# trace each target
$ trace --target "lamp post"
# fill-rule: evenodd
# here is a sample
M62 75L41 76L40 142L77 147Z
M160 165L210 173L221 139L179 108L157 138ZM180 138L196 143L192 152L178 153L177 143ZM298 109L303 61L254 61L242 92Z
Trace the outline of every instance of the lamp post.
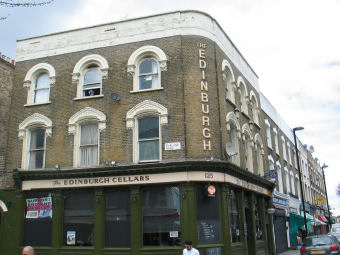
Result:
M326 198L328 213L329 217L329 221L328 223L329 227L329 231L331 231L331 217L329 209L328 198L326 184L324 172L324 168L326 168L329 166L324 163L322 167L321 168L323 176L325 190Z
M299 152L297 146L296 131L299 131L305 129L302 127L295 127L297 128L293 128L293 133L295 145L296 155L297 164L298 168L299 178L300 187L301 199L303 207L304 218L305 232L306 236L308 232L307 226L307 222L305 208L304 196L302 182L301 172L299 158Z

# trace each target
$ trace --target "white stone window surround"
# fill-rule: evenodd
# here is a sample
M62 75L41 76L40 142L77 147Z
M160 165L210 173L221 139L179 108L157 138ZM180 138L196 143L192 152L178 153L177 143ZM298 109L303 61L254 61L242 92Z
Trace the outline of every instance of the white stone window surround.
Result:
M252 90L251 90L249 95L251 108L252 110L253 118L253 122L259 126L259 112L260 110L258 100L254 91Z
M282 145L283 157L286 162L287 160L287 153L286 148L285 137L283 136L281 136Z
M238 121L237 117L234 112L229 112L226 117L227 129L228 132L231 132L233 128L234 129L235 129L236 134L235 145L235 149L236 153L232 158L232 162L237 165L239 166L240 164L240 153L239 142L241 138L241 132L240 125Z
M253 138L252 133L250 129L249 124L245 123L242 127L242 137L246 152L246 158L247 156L246 163L246 167L249 169L247 170L253 173L254 169L253 168L253 157L252 153L254 146Z
M279 149L278 136L278 132L275 126L273 129L274 136L275 146L276 153L279 155Z
M229 99L234 105L235 103L235 92L237 88L234 74L231 66L229 62L225 59L224 58L222 62L223 82L224 80L227 84L227 88L226 99Z
M248 107L249 101L247 87L242 77L240 75L237 80L237 85L238 89L241 99L241 112L248 116Z
M161 76L161 71L167 71L167 62L168 58L164 51L158 47L151 45L147 45L139 48L132 53L129 58L127 65L127 72L132 76L133 80L133 87L131 93L151 91L163 89L162 85ZM145 89L141 90L139 88L139 65L141 61L146 58L154 58L158 63L158 88Z
M271 130L270 125L271 127L269 120L267 119L263 120L265 121L266 132L267 146L270 148L272 148Z
M50 81L50 87L54 87L56 80L56 74L55 70L53 66L47 63L41 63L37 64L31 68L29 70L26 74L23 84L23 87L27 89L27 101L25 106L38 105L47 104L51 102L49 101L43 103L39 103L35 104L34 101L34 93L36 80L41 74L46 73L48 74Z
M77 86L77 92L76 96L73 100L88 99L96 98L104 96L103 95L103 84L101 84L101 89L100 91L101 95L91 96L83 96L83 85L84 75L89 66L98 66L101 71L102 80L104 80L108 78L108 72L109 66L107 60L102 56L98 54L92 54L83 57L77 62L73 70L72 77L72 83Z
M287 141L287 145L288 157L288 161L291 166L292 166L291 150L291 147L289 141Z
M286 189L288 195L290 192L290 177L288 168L285 166L284 169L285 173L286 185Z
M256 133L254 137L255 144L255 148L257 160L258 172L259 175L264 176L264 169L263 158L264 154L263 143L262 139L259 133Z
M162 126L168 124L168 112L167 108L160 104L156 102L149 100L144 100L144 101L136 105L127 112L126 117L126 125L127 129L132 129L133 135L132 133L133 152L132 150L133 158L133 163L139 163L138 139L138 119L143 117L152 116L159 116L159 160L156 161L162 161Z
M283 185L282 176L281 165L279 161L277 161L276 164L278 175L278 182L279 192L282 193L283 193Z
M43 115L38 113L34 113L26 118L26 119L19 124L19 127L18 138L23 141L22 153L21 168L21 169L25 170L29 170L29 156L30 138L30 134L31 130L38 128L42 128L45 129L45 148L46 148L46 141L47 137L51 137L52 133L52 121L47 117ZM46 155L46 149L45 149L45 153L44 160L45 161ZM44 162L43 163L43 167L46 163Z
M99 165L100 153L100 133L106 129L106 115L100 111L91 107L85 107L79 111L74 114L69 120L68 125L68 131L69 135L74 135L73 161L73 167L80 167L80 157L79 153L80 141L80 129L82 124L89 123L98 123L98 163Z
M293 171L290 171L291 186L292 188L292 194L295 195L295 189L294 176Z

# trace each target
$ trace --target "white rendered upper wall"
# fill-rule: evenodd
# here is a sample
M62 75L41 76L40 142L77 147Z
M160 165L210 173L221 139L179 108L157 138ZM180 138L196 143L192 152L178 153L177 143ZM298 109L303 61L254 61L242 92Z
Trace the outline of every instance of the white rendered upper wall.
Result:
M215 42L225 53L255 89L259 92L258 78L256 74L219 25L212 17L205 13L196 11L178 11L176 12L168 13L133 19L73 30L30 38L26 39L18 40L16 54L16 60L17 62L51 56L97 48L105 47L153 39L181 35L196 35L205 37Z
M294 139L292 130L280 115L274 107L265 96L261 93L260 92L261 108L276 124L281 131L288 137L290 141L294 144Z

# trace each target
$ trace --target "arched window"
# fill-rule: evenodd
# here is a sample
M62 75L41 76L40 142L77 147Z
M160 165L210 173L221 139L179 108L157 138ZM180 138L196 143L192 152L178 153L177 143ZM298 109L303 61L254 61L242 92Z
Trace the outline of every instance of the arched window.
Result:
M103 80L108 78L108 70L109 68L107 60L103 57L97 54L94 54L85 56L78 61L75 66L73 70L72 77L72 81L77 87L77 92L76 99L82 99L87 98L98 97L103 96L103 91L102 84Z
M79 156L80 160L79 161L79 165L81 166L85 166L98 165L98 140L99 136L98 129L98 123L94 123L88 122L89 123L80 124L80 135Z
M45 63L41 63L32 67L26 74L24 83L24 87L28 89L27 92L27 105L50 103L50 87L55 84L55 69L49 64Z
M226 100L227 99L234 104L235 104L235 94L234 92L236 88L234 75L230 64L229 63L225 58L222 62L223 81L224 85L225 93Z
M289 171L287 167L284 168L285 174L286 189L286 193L289 194L290 192L290 182Z
M101 72L98 66L92 66L88 68L87 68L84 74L83 87L83 97L98 95L102 95L101 90L102 84L101 86L102 81Z
M41 103L48 102L49 100L50 81L49 77L47 73L43 73L39 75L35 82L34 95L34 103Z
M159 48L155 46L148 45L139 48L132 53L128 61L127 71L133 78L133 88L131 92L145 91L152 90L162 89L161 72L166 71L167 69L167 57L163 51Z
M163 106L155 102L149 100L145 100L135 106L127 112L126 117L127 122L126 124L127 128L132 129L133 135L132 133L133 142L132 140L133 148L133 162L137 163L157 161L162 161L162 126L168 124L168 110Z
M52 121L45 116L38 113L34 113L34 114L26 118L19 126L19 132L18 137L23 140L21 168L25 170L41 169L45 168L46 150L46 137L51 136L52 132Z
M145 58L140 61L138 68L139 82L139 90L150 89L154 89L159 87L158 63L154 58Z
M228 142L230 145L232 149L231 154L232 152L232 155L228 155L230 158L231 162L239 166L240 166L240 148L239 141L241 137L240 126L236 116L235 116L234 112L229 112L227 115L226 119L227 125L227 129L229 141Z
M238 77L238 82L237 82L240 95L241 107L241 112L242 112L247 115L248 115L248 95L247 88L244 81L242 77Z
M92 166L99 165L100 153L100 132L106 129L106 118L105 114L100 111L90 107L86 107L74 114L69 120L68 126L68 130L69 134L74 135L73 163L73 167L77 167Z
M252 149L253 145L253 140L251 132L248 124L244 124L242 127L243 139L245 155L245 166L244 166L248 171L253 172L253 153Z
M159 134L159 117L151 116L146 117L138 118L138 148L139 162L156 160L160 159L159 151L160 153L159 142L160 139Z
M290 171L291 185L292 190L292 194L295 195L295 188L294 175L292 171Z
M259 106L257 98L254 92L252 91L250 91L250 98L252 115L253 121L255 124L259 125Z
M264 154L263 145L262 139L259 133L258 133L254 136L255 144L256 159L257 165L257 174L261 175L259 176L264 176L264 172L263 157Z
M283 193L283 185L282 176L281 165L279 161L277 161L276 164L278 176L277 177L278 181L277 185L278 183L278 189L280 193Z

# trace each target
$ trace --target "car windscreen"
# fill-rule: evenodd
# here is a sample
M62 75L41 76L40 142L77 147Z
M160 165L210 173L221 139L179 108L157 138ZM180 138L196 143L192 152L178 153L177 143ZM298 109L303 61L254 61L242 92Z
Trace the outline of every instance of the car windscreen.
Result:
M331 238L327 236L316 236L312 237L309 237L304 240L304 245L307 246L312 246L327 245L331 244Z

